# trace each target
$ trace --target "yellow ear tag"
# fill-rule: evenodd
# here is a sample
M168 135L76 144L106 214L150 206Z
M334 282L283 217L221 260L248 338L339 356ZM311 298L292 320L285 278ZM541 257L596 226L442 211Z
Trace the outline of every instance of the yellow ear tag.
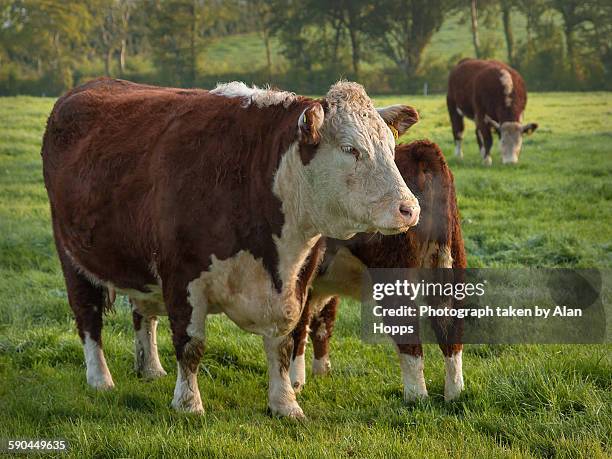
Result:
M388 125L388 126L392 132L395 139L397 140L399 138L399 134L397 129L392 125Z

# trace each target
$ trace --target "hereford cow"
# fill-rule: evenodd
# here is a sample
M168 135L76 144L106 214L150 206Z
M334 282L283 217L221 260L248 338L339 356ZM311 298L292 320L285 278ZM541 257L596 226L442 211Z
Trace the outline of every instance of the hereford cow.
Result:
M419 198L421 209L421 219L417 226L404 234L392 236L359 235L348 241L327 240L328 248L319 274L314 281L308 303L294 332L294 351L292 357L290 376L296 393L305 384L305 347L309 334L313 344L314 355L312 370L314 375L324 375L330 371L329 344L333 329L340 295L347 295L360 300L363 274L365 268L466 268L466 260L456 201L452 174L438 146L427 140L396 146L396 163L406 182ZM447 320L433 320L432 324L445 359L445 399L449 401L458 397L463 388L461 336L463 321ZM397 344L404 387L404 397L407 402L428 395L423 372L423 351L421 343Z
M518 72L502 62L490 60L464 59L451 71L448 84L447 105L456 146L455 153L458 157L463 157L462 146L464 127L464 115L476 122L476 135L484 165L491 165L492 161L490 154L493 141L491 131L494 128L500 138L500 147L503 163L517 163L520 155L523 135L533 133L538 127L537 123L522 124L523 115L527 101L527 93L523 79Z
M42 149L45 184L49 195L54 235L71 305L84 347L88 384L101 390L114 387L103 353L101 337L103 311L112 290L127 294L133 303L139 372L148 378L164 374L154 348L156 316L168 313L179 370L172 405L178 410L202 412L202 405L196 375L204 347L206 315L222 312L242 328L263 336L269 371L269 407L274 414L303 417L288 376L292 341L290 333L299 319L305 300L305 292L319 260L321 235L344 239L363 231L391 234L405 231L419 221L419 203L404 182L394 162L394 137L386 123L403 133L417 119L415 110L403 105L376 110L360 84L345 82L334 84L324 98L316 100L281 91L251 88L237 82L221 85L212 91L172 89L141 85L119 80L100 79L76 88L58 100L49 118Z

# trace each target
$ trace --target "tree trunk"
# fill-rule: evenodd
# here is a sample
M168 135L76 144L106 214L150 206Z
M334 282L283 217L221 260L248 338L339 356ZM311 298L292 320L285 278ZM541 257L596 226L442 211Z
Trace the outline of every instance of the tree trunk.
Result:
M574 43L573 28L567 24L564 28L568 58L570 65L572 75L575 79L576 75L577 77Z
M105 75L110 77L111 75L111 71L113 52L113 48L109 47L106 52L105 63L104 62L105 68Z
M357 79L359 74L360 52L359 47L359 42L356 31L355 31L354 27L349 27L349 33L351 42L352 56L352 63L354 74Z
M515 66L514 55L514 43L512 27L511 22L511 8L508 2L504 1L501 3L502 11L502 19L507 49L507 56L508 62L511 66Z
M480 58L480 46L478 30L477 11L477 0L471 0L471 27L473 43L476 58Z
M195 85L197 62L196 37L197 33L197 9L196 1L194 1L191 6L192 25L190 35L190 55L189 81L188 83L190 87Z
M341 24L336 24L334 25L335 31L335 33L333 49L333 59L336 64L338 61L338 53L340 42L341 35L342 31L342 27Z
M119 65L120 73L122 76L125 72L126 56L126 40L127 39L123 38L120 43L120 51L118 55L118 61Z
M264 40L266 56L266 60L268 80L271 80L272 72L271 50L270 47L270 38L269 33L267 29L268 28L264 26L263 32L263 36Z

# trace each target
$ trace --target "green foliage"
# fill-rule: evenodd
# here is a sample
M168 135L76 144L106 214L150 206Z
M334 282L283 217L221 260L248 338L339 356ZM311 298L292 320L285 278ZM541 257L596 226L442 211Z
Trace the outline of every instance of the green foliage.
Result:
M133 372L133 336L129 304L119 296L115 312L105 315L104 348L117 389L99 394L86 385L82 349L76 332L52 239L48 203L42 179L40 156L41 138L53 98L0 98L0 356L0 438L63 438L71 444L67 457L409 457L606 458L612 456L612 349L610 345L552 346L466 345L464 356L466 391L458 401L448 404L443 401L443 358L435 345L425 346L429 401L404 405L397 357L390 346L367 345L360 340L360 306L350 301L342 303L331 351L333 368L330 378L310 378L299 399L309 419L300 424L266 415L266 365L260 337L240 331L226 317L214 316L208 320L207 345L198 377L206 414L200 417L176 413L169 407L175 380L176 365L167 319L161 319L158 342L161 360L169 375L152 383L139 380ZM502 166L496 155L492 169L481 166L471 123L467 124L464 162L452 158L453 144L443 97L392 96L377 98L375 104L408 103L418 108L422 118L400 141L427 137L441 144L454 174L470 266L539 266L612 267L612 194L609 146L612 135L606 114L612 110L612 96L608 93L531 93L525 120L540 122L540 130L526 139L519 166Z
M156 84L209 87L220 81L236 79L263 84L269 83L302 92L324 92L329 84L342 77L364 82L372 93L420 92L426 81L430 91L444 91L451 57L475 55L470 30L470 4L454 0L383 0L379 1L263 0L0 0L0 95L21 94L58 94L73 86L103 74ZM612 89L612 4L605 0L582 2L570 0L482 0L478 2L480 56L506 60L529 76L528 87L539 90ZM225 48L241 49L243 53L220 52Z

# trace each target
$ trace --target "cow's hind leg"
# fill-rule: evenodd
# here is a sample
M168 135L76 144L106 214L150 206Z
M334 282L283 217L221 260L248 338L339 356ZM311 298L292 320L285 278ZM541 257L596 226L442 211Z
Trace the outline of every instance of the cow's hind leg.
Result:
M108 302L108 290L105 286L96 285L79 271L64 249L61 243L57 242L58 252L66 284L69 302L74 313L80 338L83 344L86 366L86 376L88 384L93 388L102 390L114 388L114 383L108 368L102 348L102 339L103 311Z
M293 342L292 358L290 365L290 380L295 393L298 394L304 386L306 377L305 372L305 350L307 345L309 325L312 317L311 303L308 301L305 306L300 319L292 334Z
M304 414L297 402L295 394L289 376L289 368L292 351L293 341L293 337L290 335L281 337L268 337L264 336L263 340L268 363L268 376L269 380L268 397L268 406L273 414L295 418L303 418Z
M138 300L132 299L133 309L133 322L135 333L135 370L138 375L145 379L155 379L166 375L167 374L163 368L159 359L157 344L157 327L158 321L155 316L145 317L138 312Z
M164 283L164 297L166 302L173 338L173 342L178 363L177 378L172 403L172 407L179 411L202 414L203 408L197 378L199 363L204 352L205 334L205 324L207 313L207 302L202 292L198 291L198 285L189 284L189 300L188 296L188 282L174 282L170 281Z
M462 368L462 342L464 319L449 317L432 318L431 321L437 340L445 358L445 381L444 396L446 401L455 400L460 394L464 387ZM440 280L446 280L446 275L452 273L454 282L460 283L464 281L463 265L466 263L461 254L461 260L453 260L452 255L453 248L442 244L437 257L437 265L439 269ZM445 299L451 302L451 307L461 307L463 303L453 298ZM458 242L453 242L454 249L463 252L462 246L457 246ZM461 235L459 229L453 237L460 239ZM458 262L461 267L450 271ZM458 252L456 256L460 256Z
M310 329L310 335L313 345L313 352L314 354L312 366L313 375L327 375L331 369L331 364L329 354L329 342L332 336L339 302L339 297L332 297L325 305L318 315L313 317Z

